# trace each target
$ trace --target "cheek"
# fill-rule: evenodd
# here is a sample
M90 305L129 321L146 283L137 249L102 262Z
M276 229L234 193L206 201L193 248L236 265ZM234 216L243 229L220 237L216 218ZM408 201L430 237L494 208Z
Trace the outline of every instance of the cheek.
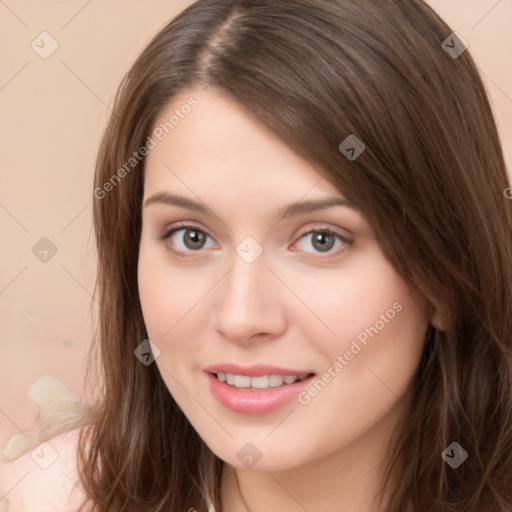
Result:
M211 313L208 309L208 294L217 280L207 269L189 268L170 263L168 256L162 251L142 243L139 256L138 275L139 296L148 337L159 347L160 355L156 362L166 383L173 394L178 391L169 375L174 375L181 381L188 379L191 371L196 371L198 366L195 359L201 348L202 333L207 327Z
M360 258L354 259L354 264L348 265L339 274L306 281L302 293L307 297L310 308L323 323L314 319L302 324L306 337L314 343L313 349L321 354L326 371L339 375L343 374L343 386L353 386L353 391L367 385L369 393L373 387L383 387L379 377L393 389L402 390L419 362L428 324L426 302L415 294L377 248L373 251L368 251Z
M320 347L327 353L334 354L350 346L350 341L359 337L363 344L366 337L370 336L366 329L376 325L378 331L390 331L389 325L398 325L410 314L415 301L411 296L410 289L401 277L384 257L377 246L373 246L355 255L338 269L316 271L316 275L288 275L288 281L294 283L294 288L310 309L311 315L297 315L296 321L303 322L303 328L309 327L308 339L315 339ZM418 320L419 311L410 319L413 324ZM403 313L407 306L407 314Z
M189 398L182 385L189 381L193 365L193 358L198 348L196 344L200 336L193 330L203 323L190 321L197 312L197 304L204 292L199 288L200 282L181 269L173 268L159 255L141 247L138 270L138 279L139 293L143 316L148 336L161 352L155 362L167 388L176 401L182 405L187 403ZM191 386L186 384L187 389Z
M310 431L321 431L322 435L312 442L312 453L325 454L351 441L377 423L392 411L409 388L421 357L428 323L424 301L412 293L398 273L384 259L378 258L372 264L352 273L350 277L338 279L339 286L324 283L325 297L318 293L309 297L319 305L318 312L336 334L329 333L326 329L310 328L308 338L315 345L311 347L312 353L321 353L320 375L315 383L300 396L300 403L304 405L299 418L301 424Z
M201 281L195 278L186 270L172 267L161 250L154 249L143 242L140 249L138 268L138 279L139 295L145 323L149 335L161 341L167 338L171 338L174 329L200 299L202 290L200 289Z

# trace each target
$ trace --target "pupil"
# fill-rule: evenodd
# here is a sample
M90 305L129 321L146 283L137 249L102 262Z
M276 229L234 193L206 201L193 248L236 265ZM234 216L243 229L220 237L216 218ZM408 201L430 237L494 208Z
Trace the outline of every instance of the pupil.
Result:
M319 249L321 251L327 251L331 249L333 245L334 241L334 237L331 234L323 232L325 233L317 233L313 238L313 245L315 245L315 248ZM329 241L326 244L326 239L330 240L330 244ZM319 244L318 246L315 244Z
M191 247L188 247L195 249L199 248L203 245L204 241L204 237L203 233L196 231L187 231L186 238L186 242L190 242Z

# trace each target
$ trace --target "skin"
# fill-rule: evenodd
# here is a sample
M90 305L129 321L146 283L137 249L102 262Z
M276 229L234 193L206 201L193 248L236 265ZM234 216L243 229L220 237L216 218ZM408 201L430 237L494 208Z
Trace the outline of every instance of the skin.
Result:
M144 206L138 273L140 298L149 337L161 351L156 362L167 387L197 432L216 455L225 461L221 495L223 511L376 511L371 502L381 482L384 456L421 356L431 311L425 300L409 287L385 257L366 218L358 211L346 206L335 206L277 222L276 210L301 200L344 196L313 167L298 156L239 105L209 89L193 89L175 98L156 123L163 122L192 95L199 103L147 156L143 201L160 192L174 193L208 205L209 215L157 202ZM228 410L211 394L203 368L210 365L231 362L245 365L258 363L311 371L321 376L351 345L356 336L377 321L396 302L402 308L307 405L295 400L271 413L251 417ZM261 255L250 265L236 253L236 247L249 235L264 249ZM325 253L307 232L312 229L333 231L350 240L349 244L336 239ZM248 469L236 455L250 441L263 454L256 465ZM179 222L191 223L193 231L181 230L165 241L159 236ZM208 234L202 247L184 237L200 228ZM188 253L183 259L173 255L169 247Z

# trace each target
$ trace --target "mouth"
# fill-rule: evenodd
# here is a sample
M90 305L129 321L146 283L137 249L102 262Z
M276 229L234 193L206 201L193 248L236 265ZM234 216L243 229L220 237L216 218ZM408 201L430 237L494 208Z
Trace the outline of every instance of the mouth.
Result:
M250 415L266 414L274 411L289 403L314 380L316 375L313 371L294 370L261 365L257 365L249 367L243 367L236 365L227 364L204 368L212 395L226 408L239 414Z

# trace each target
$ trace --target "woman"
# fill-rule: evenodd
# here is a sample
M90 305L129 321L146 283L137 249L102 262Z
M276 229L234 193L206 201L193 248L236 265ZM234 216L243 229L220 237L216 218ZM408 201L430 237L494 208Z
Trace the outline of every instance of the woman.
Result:
M94 217L98 250L99 330L95 345L102 385L97 404L68 438L58 438L63 453L78 452L82 510L220 511L300 510L493 512L512 510L512 364L511 348L512 310L512 208L505 192L509 184L498 135L485 90L465 44L423 1L200 0L186 9L151 41L122 82L96 163Z

